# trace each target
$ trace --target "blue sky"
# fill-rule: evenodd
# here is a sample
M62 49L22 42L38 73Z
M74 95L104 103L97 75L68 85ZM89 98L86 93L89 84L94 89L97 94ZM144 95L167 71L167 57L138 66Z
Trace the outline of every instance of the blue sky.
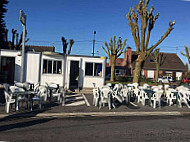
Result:
M5 16L6 27L11 31L12 27L16 29L21 33L22 29L22 25L19 21L19 10L21 9L27 14L27 29L28 33L27 37L30 38L29 42L26 44L35 45L55 46L57 52L62 52L62 48L61 37L63 36L67 39L74 39L75 43L72 49L72 54L79 54L92 55L92 43L94 30L97 31L95 39L96 39L95 52L99 51L99 56L107 56L102 49L103 41L109 42L110 37L114 35L123 37L121 39L127 39L127 45L132 47L135 51L134 43L126 15L129 11L130 7L134 7L135 4L138 4L139 0L68 0L19 0L10 0L7 6L8 11ZM180 51L184 51L184 45L190 46L190 25L189 27L190 20L189 16L190 10L190 1L174 0L150 0L149 6L153 5L155 7L154 14L158 12L160 13L159 19L157 21L152 32L149 46L155 43L167 29L170 20L176 20L176 24L170 35L165 39L163 43L158 46L162 52L168 52L177 53L184 62L187 62L186 58L180 55ZM9 39L11 39L11 32L9 32Z

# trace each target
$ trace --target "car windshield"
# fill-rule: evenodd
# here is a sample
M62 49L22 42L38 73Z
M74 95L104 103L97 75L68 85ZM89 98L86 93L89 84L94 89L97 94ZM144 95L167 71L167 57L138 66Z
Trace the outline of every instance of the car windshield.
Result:
M189 80L190 80L190 78L186 78Z

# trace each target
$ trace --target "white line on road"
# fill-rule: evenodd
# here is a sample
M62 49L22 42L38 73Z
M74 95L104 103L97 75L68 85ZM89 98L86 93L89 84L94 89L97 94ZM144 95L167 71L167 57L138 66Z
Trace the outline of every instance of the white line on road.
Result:
M139 106L131 102L129 102L130 104L136 107L137 107Z
M90 105L85 95L83 93L82 95L85 101L87 106L91 106Z

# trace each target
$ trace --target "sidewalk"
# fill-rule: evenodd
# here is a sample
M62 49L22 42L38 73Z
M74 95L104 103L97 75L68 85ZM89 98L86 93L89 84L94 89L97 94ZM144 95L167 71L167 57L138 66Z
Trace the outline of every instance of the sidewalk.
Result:
M107 106L100 109L99 108L92 105L92 101L93 97L92 94L84 94L88 103L82 105L74 106L65 106L59 105L56 103L46 103L43 108L42 110L37 109L37 108L33 111L27 111L22 109L18 112L12 111L8 114L5 113L5 106L0 106L0 118L7 117L28 117L26 116L35 117L69 117L84 116L82 117L89 116L149 116L156 115L161 116L165 115L172 116L170 115L175 116L190 115L190 109L185 106L182 107L184 108L180 108L176 106L163 106L160 108L153 109L153 108L146 105L147 106L142 106L142 105L135 102L133 102L128 105L125 104L121 105L114 109L114 108L110 110L109 111Z

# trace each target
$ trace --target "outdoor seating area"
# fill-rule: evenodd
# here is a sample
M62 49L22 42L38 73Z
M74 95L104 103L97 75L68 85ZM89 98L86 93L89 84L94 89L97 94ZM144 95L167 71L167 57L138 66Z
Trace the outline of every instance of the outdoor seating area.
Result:
M19 111L21 107L27 107L25 108L32 111L34 109L34 105L38 105L39 110L40 109L42 108L44 103L49 102L51 102L50 103L54 101L60 104L63 102L64 103L63 99L65 94L64 88L60 88L58 84L52 83L48 84L47 82L45 86L41 85L38 83L34 85L34 83L28 82L20 83L22 82L15 82L13 87L6 83L3 84L4 88L5 102L5 107L6 113L9 113L13 105L16 107L14 107L15 111Z
M143 84L143 86L141 86L137 83L127 84L128 85L119 84L115 84L114 86L110 83L107 84L101 87L97 87L94 83L93 96L93 105L97 107L100 109L106 105L107 104L109 110L113 108L116 108L116 104L120 104L120 105L124 104L127 105L131 102L137 102L135 103L140 104L143 106L147 105L154 108L160 108L163 106L171 106L175 105L180 107L178 108L182 108L184 106L188 106L186 107L190 108L190 88L183 86L173 87L167 84L160 85L156 86L151 86L147 84Z

